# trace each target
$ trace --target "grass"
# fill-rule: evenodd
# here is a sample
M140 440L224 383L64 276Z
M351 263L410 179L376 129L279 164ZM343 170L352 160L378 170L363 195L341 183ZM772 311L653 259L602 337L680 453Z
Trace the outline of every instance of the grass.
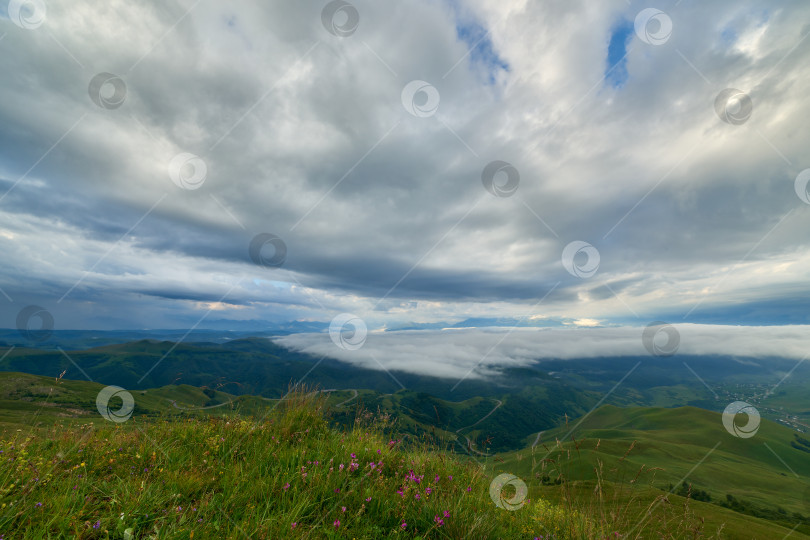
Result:
M352 422L335 427L330 410L352 397L352 392L323 394L301 389L281 401L175 386L136 392L137 414L123 424L112 424L94 413L94 397L102 385L13 374L0 381L0 398L20 407L2 412L7 421L0 432L0 539L19 538L421 538L425 539L544 538L781 538L791 530L777 524L661 490L671 475L673 462L683 465L683 453L675 460L670 454L678 450L704 455L703 438L716 436L713 412L684 410L598 409L582 424L583 431L605 437L561 443L482 459L454 454L439 443L409 436L402 440L400 427L387 415L358 410ZM490 482L502 471L518 475L528 484L528 497L516 512L498 508L490 497ZM786 427L764 422L760 431L773 449L787 452ZM667 432L684 433L687 421L693 434L690 444L678 446ZM729 467L747 457L762 467L762 448L754 456L724 455ZM171 402L196 408L210 402L229 405L193 412L177 409ZM508 502L515 490L507 485L499 495ZM787 461L804 474L803 465L786 456ZM769 488L772 470L765 469L764 485ZM729 484L730 469L716 481ZM725 441L729 453L738 441ZM799 529L790 538L807 538Z
M442 452L390 439L391 422L385 417L361 416L350 431L331 429L323 415L325 398L309 392L297 392L276 407L266 419L197 417L184 420L131 420L123 424L54 425L36 433L5 429L0 442L0 533L5 538L457 538L519 538L515 514L495 507L488 495L489 481L480 467ZM526 512L523 525L530 525Z

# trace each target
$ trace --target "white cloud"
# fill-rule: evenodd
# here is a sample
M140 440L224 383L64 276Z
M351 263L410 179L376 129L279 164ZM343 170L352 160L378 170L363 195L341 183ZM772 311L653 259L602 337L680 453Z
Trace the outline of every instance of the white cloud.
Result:
M652 357L642 342L643 327L616 327L612 328L523 328L513 329L495 328L461 329L449 331L405 331L370 334L362 348L352 351L336 347L327 334L295 334L274 339L282 346L319 357L326 356L370 369L382 369L460 379L464 377L483 378L496 374L503 368L525 366L547 359L610 358L620 356ZM793 325L752 327L743 326L704 325L686 323L674 325L680 339L677 355L717 355L747 358L768 358L805 359L810 345L810 327Z

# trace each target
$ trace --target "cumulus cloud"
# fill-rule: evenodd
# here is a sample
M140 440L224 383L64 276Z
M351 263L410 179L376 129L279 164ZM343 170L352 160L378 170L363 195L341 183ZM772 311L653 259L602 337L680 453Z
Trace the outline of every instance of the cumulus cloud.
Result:
M185 1L132 5L118 0L64 6L50 2L44 25L30 30L0 18L0 68L10 75L0 91L0 241L5 262L0 277L0 318L10 327L20 306L36 301L54 312L58 327L193 325L214 305L225 318L328 320L341 311L359 312L375 328L406 322L458 321L468 317L536 316L640 323L661 316L748 322L807 322L807 309L790 301L807 293L807 206L794 193L793 179L806 166L808 102L805 98L810 40L804 40L810 7L799 1L774 4L752 0L721 5L681 3L667 11L674 29L666 43L652 46L630 33L622 62L623 84L611 85L608 47L616 30L632 24L640 8L623 2L545 4L515 1L355 3L360 22L354 34L340 38L323 27L320 3L201 3ZM251 238L265 232L281 236L289 250L282 269L257 268L247 255ZM591 243L600 253L599 270L588 280L570 275L560 261L564 247L574 240ZM730 86L749 94L755 108L743 125L724 124L714 111L715 96ZM482 170L495 159L511 163L521 176L513 196L496 198L482 186ZM201 157L208 173L198 190L182 190L167 171L173 158L184 151ZM433 84L440 99L435 114L418 118L403 107L402 90L414 79ZM88 95L90 80L100 72L116 74L127 87L123 104L104 109ZM761 310L762 303L783 304L783 310Z
M339 347L325 334L295 334L274 339L281 346L320 357L326 356L369 369L396 371L450 378L484 378L496 375L506 368L528 366L544 360L565 360L591 358L634 357L652 357L641 338L646 327L601 327L584 329L570 328L515 329L493 328L457 329L438 331L400 331L371 333L361 348L350 350ZM794 325L749 327L684 323L671 326L677 331L671 349L666 348L671 337L659 331L652 341L664 349L680 355L710 356L715 355L757 359L780 358L801 360L806 358L810 340L807 326Z

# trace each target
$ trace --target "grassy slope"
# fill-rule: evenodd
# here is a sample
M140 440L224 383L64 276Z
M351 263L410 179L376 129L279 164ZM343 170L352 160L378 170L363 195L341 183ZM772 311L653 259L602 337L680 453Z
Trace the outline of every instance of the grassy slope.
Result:
M792 448L793 430L764 419L754 438L742 439L729 435L721 424L721 414L691 407L665 409L604 406L587 417L571 435L578 441L556 445L554 441L567 435L577 423L543 433L541 444L535 448L501 455L493 467L496 471L505 470L525 478L532 478L538 473L554 477L561 474L572 480L595 483L600 463L603 477L608 482L621 480L625 484L643 468L650 472L642 474L639 481L664 490L686 478L697 488L709 492L714 500L722 500L728 494L761 506L806 514L810 513L810 503L805 499L810 473L810 455ZM695 509L714 527L726 522L726 530L747 538L769 538L765 531L777 530L774 524L732 512L714 505L694 501ZM640 504L649 502L650 498L662 494L662 490L652 490L649 496L642 497ZM549 495L553 488L537 486L538 493ZM800 538L804 525L790 537Z
M357 424L349 432L329 428L323 416L324 398L310 392L293 395L260 423L240 417L161 421L138 416L121 425L54 425L42 431L3 430L0 440L0 534L13 538L394 538L523 538L536 536L553 522L544 517L542 526L531 505L521 512L506 512L493 505L488 495L489 478L474 464L416 445L403 445L389 439L386 420Z

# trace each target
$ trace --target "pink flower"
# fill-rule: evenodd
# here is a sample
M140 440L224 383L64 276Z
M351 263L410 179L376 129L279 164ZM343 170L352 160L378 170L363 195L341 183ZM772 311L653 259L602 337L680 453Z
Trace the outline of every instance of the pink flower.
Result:
M342 512L345 513L347 509L346 508L344 505L342 508Z
M289 483L285 483L285 486L284 484L283 488L285 491L289 489L290 488L290 484Z
M437 515L435 515L434 520L437 524L438 527L441 527L444 523L444 521Z
M467 490L467 492L470 492L471 491L471 487L468 487Z
M400 526L403 530L406 529L407 525L407 523L403 521Z
M445 519L450 518L450 514L449 511L445 511L444 510L443 515Z
M372 499L373 498L369 497L365 499L366 502L370 502Z
M340 522L339 520L335 520L333 524L333 525L336 529L340 527Z
M297 522L293 522L291 525L291 529L295 529L297 526L298 525Z

